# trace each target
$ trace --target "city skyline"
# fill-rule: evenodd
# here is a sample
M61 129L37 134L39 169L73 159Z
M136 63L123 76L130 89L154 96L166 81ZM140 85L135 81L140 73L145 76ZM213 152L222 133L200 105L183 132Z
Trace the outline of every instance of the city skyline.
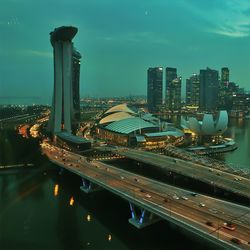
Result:
M228 67L230 71L230 80L249 90L248 83L250 63L246 52L250 47L249 15L250 3L243 1L236 5L236 1L229 0L222 3L217 0L210 1L209 3L192 0L187 3L182 0L176 1L138 2L130 1L114 3L108 0L91 3L76 0L69 3L60 1L60 10L56 12L57 4L51 5L49 10L44 3L34 3L29 0L18 1L6 1L0 11L1 15L0 24L2 35L0 46L0 103L46 103L51 104L51 95L53 87L53 54L48 41L48 34L55 26L74 25L79 28L79 35L75 41L75 45L83 55L80 84L81 88L81 96L115 96L146 95L147 89L147 68L159 66L166 67L175 67L184 81L193 73L199 73L200 69L208 67L219 70L223 67ZM42 11L46 12L46 16L41 16Z

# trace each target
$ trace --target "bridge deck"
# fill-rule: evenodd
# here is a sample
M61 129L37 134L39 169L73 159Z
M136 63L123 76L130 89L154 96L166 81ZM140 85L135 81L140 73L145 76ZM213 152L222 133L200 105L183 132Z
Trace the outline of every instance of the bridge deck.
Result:
M113 147L102 147L101 149L105 151L109 150L114 153L124 156L131 159L158 167L169 172L174 172L203 182L208 184L236 194L250 199L250 179L246 178L230 173L220 170L194 163L189 161L185 161L180 159L157 154L145 151L127 148Z
M137 205L146 209L162 218L172 222L220 246L230 249L237 249L237 246L231 244L231 238L237 238L241 240L241 245L244 249L248 249L248 243L250 232L250 209L245 207L230 203L202 195L193 196L189 191L158 182L111 166L98 161L93 161L89 162L83 157L43 143L43 150L52 162L70 171L99 185L104 188ZM223 223L228 220L237 226L237 230L233 231L224 228ZM207 220L213 222L213 226L206 225ZM205 206L201 206L203 202Z

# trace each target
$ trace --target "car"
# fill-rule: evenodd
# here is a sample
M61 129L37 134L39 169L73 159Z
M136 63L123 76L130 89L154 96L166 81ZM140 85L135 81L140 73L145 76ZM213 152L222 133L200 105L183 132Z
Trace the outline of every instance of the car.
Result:
M211 227L215 227L213 222L209 221L207 221L206 224L207 225Z
M217 213L219 211L215 210L217 209L211 208L208 210L213 213Z
M196 193L192 193L190 194L195 197L199 194Z
M135 178L133 179L137 182L139 182L139 179Z
M181 196L181 197L183 200L187 200L189 199L185 196Z
M173 196L174 199L179 200L179 198L175 193Z
M241 240L240 240L237 238L233 238L232 237L231 242L238 244L238 245L241 244Z
M200 208L201 207L205 207L205 204L201 202L202 203L199 203Z
M229 222L224 222L223 225L223 227L229 230L233 231L237 228L236 227L233 223Z
M148 198L151 198L151 195L148 194L144 195Z
M125 179L122 175L121 178L123 181Z

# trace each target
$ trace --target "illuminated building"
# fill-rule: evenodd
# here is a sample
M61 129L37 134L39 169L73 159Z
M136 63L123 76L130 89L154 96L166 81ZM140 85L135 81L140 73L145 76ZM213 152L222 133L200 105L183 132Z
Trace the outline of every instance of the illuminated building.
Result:
M147 98L148 108L149 112L153 112L154 113L159 111L159 110L162 105L162 95L163 75L163 68L161 67L157 67L155 68L149 68L147 72Z
M171 94L170 90L171 86L173 80L177 78L177 69L175 68L167 67L166 70L166 85L165 102L166 108L172 107L171 106L171 101L170 92Z
M201 110L211 111L216 109L219 101L219 94L218 96L219 90L219 80L218 71L207 68L208 69L200 70L200 98L199 105Z
M168 101L167 99L168 105L168 109L173 111L176 110L180 110L181 108L181 77L178 77L169 82L168 91Z
M228 85L229 81L229 69L227 67L223 67L221 70L221 84L224 85Z
M50 34L50 40L53 47L54 59L54 91L53 95L52 108L50 117L48 129L54 134L63 130L64 130L70 133L72 129L71 125L72 121L73 102L72 79L72 63L73 45L72 40L77 32L77 28L73 27L67 27L64 26L57 28L52 32Z
M200 82L199 75L195 74L193 74L190 78L186 80L186 105L195 106L199 106L200 87Z
M228 95L229 77L229 69L227 67L223 67L221 70L221 76L219 92L219 102L218 107L221 109L227 109Z
M161 126L161 123L159 119L148 113L140 114L135 112L126 106L126 104L121 104L123 105L118 105L106 111L97 123L96 130L96 136L101 140L105 140L105 142L111 144L115 145L128 146L133 146L142 147L150 149L157 148L163 148L168 144L166 143L174 142L185 135L179 130L173 127L167 127Z
M182 124L193 132L198 135L212 135L212 136L216 135L220 135L227 129L228 121L228 116L227 111L221 111L220 110L215 119L212 114L203 114L203 116L201 120L196 118L197 117L189 117L187 121L186 120L182 120Z

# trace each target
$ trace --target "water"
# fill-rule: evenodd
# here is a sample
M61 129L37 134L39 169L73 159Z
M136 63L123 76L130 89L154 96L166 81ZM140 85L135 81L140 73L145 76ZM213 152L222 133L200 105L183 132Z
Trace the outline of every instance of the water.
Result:
M199 242L165 221L160 222L144 229L138 230L128 223L130 216L128 203L105 190L86 195L79 190L80 182L79 177L66 172L62 175L58 175L58 168L46 160L39 157L40 153L37 147L37 141L21 139L14 136L14 132L0 132L0 164L6 164L21 163L29 160L37 164L33 167L20 169L1 170L0 175L0 249L42 250L59 249L91 249L95 250L112 249L117 250L151 249L155 250L166 249L208 249L204 242ZM232 120L227 134L233 137L239 145L239 149L224 156L224 160L247 166L249 162L249 150L250 120L242 121ZM9 156L3 156L3 152Z
M242 168L246 168L250 169L250 153L249 155L250 149L250 119L239 119L233 118L235 119L230 119L228 130L226 131L225 135L229 137L234 139L238 145L238 149L232 152L227 153L223 155L222 159L229 163L233 163L237 167Z

